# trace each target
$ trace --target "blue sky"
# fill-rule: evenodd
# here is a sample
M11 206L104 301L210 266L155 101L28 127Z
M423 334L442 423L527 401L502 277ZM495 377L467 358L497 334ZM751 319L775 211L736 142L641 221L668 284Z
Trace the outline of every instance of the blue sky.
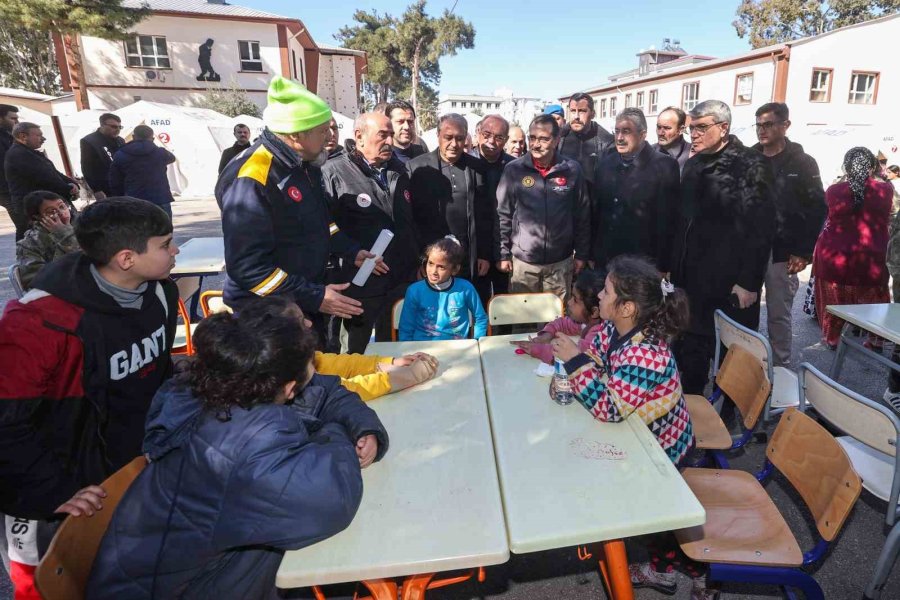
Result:
M441 92L487 94L500 87L510 88L518 95L552 98L605 81L608 75L636 67L636 52L651 45L660 46L664 37L677 38L689 53L725 57L750 50L748 40L738 38L732 25L739 0L719 0L700 4L692 11L689 3L670 0L584 0L578 3L560 3L531 0L458 0L455 12L473 24L476 31L475 48L442 60ZM355 9L375 10L398 16L410 2L406 0L384 0L377 2L358 0L327 0L315 2L299 2L295 0L228 0L233 3L301 19L318 43L336 45L333 35L342 25L350 24ZM426 10L436 16L453 5L454 0L429 0Z

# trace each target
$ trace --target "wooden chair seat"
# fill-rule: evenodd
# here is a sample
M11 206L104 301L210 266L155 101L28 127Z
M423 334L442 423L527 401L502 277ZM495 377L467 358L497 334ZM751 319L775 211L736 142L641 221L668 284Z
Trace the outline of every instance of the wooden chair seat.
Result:
M676 531L676 536L684 553L694 561L763 566L797 567L803 563L803 553L785 520L762 486L753 475L742 471L688 468L683 473L683 477L706 511L706 524Z
M697 448L705 450L723 450L731 448L733 443L732 437L712 404L704 397L700 395L686 394L685 399L688 411L690 415Z
M130 486L147 464L146 459L142 456L135 459L108 478L101 485L108 494L103 501L103 508L90 517L67 517L55 534L44 557L40 561L35 573L35 582L41 596L47 600L79 600L85 597L85 591L94 560L106 531L118 504Z

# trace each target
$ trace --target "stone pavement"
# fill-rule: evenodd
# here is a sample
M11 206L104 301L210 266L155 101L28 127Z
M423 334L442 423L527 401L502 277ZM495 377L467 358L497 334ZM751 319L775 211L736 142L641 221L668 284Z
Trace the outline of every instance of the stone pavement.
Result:
M477 598L512 600L563 599L571 600L605 598L595 563L578 561L574 547L552 551L513 556L507 564L487 569L487 581L483 584L467 583L429 592L431 600L465 600ZM884 503L864 491L831 551L821 565L812 571L828 599L842 600L861 597L886 535L884 524ZM828 373L834 354L819 343L820 331L816 322L801 312L804 290L809 274L807 270L801 276L801 288L795 300L794 317L793 365L809 362ZM179 199L174 205L176 243L182 243L193 237L221 235L219 211L213 199ZM767 488L806 550L811 546L814 527L799 498L784 479L777 474L767 483ZM880 398L885 388L886 369L872 363L860 361L852 356L846 360L841 382L861 394L874 399ZM4 269L0 287L0 307L14 296L5 275L5 268L14 261L14 243L11 223L4 211L0 212L0 266ZM775 587L727 584L723 589L722 600L758 600L782 597ZM733 468L756 472L764 461L764 444L752 443L732 459ZM884 600L900 598L900 567L893 572L883 595ZM677 600L690 598L690 581L680 575ZM7 578L0 567L0 600L7 600L11 595ZM636 590L635 597L639 600L647 600L667 597L651 590ZM629 541L629 554L634 559L640 559L643 554L640 543ZM222 289L221 276L205 280L204 289ZM765 305L763 307L762 329L765 334Z

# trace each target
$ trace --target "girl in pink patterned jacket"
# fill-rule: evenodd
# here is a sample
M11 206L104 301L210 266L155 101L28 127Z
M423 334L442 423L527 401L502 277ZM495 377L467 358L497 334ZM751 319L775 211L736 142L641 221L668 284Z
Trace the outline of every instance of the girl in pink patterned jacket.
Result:
M599 293L603 290L605 282L605 274L598 270L583 269L573 284L573 289L566 306L566 316L557 319L545 325L537 336L521 341L511 343L527 351L532 357L538 358L549 365L555 363L550 343L558 332L570 336L579 335L579 350L583 352L588 350L594 338L602 329L602 320L599 310Z

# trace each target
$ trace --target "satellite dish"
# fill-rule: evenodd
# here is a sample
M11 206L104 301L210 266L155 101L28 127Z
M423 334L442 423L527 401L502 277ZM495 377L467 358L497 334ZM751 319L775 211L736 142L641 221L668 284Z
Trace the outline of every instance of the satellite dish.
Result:
M155 79L156 79L157 75L155 71L149 70L145 73L147 79L151 81Z

